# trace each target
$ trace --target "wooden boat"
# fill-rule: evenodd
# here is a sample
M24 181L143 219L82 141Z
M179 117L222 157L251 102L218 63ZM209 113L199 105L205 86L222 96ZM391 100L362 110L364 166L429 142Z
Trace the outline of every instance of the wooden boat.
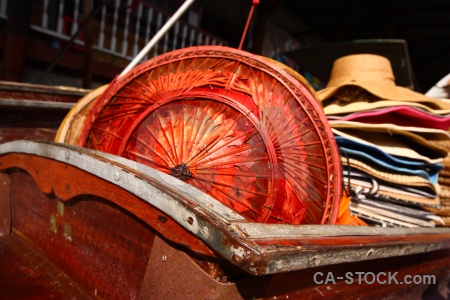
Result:
M147 299L255 299L288 298L292 299L343 298L387 299L394 297L417 298L428 293L433 294L447 285L450 260L448 249L450 236L448 229L413 229L358 227L330 225L286 225L250 223L214 199L171 177L120 158L86 149L45 142L16 141L1 145L1 180L2 188L0 254L2 277L0 288L3 299L93 298L120 299L138 298ZM428 282L420 282L419 276L426 276ZM408 278L417 282L402 282ZM388 284L390 276L396 280Z
M296 224L258 222L232 208L198 188L135 160L91 148L53 141L60 123L74 103L72 96L78 99L93 96L87 91L16 84L4 82L0 86L8 92L1 103L16 115L3 124L2 135L7 137L0 146L0 294L2 299L94 298L117 299L314 299L323 297L337 299L391 299L395 297L413 299L434 297L447 292L450 276L450 230L446 228L386 228L324 224ZM36 127L39 109L48 122L39 124L40 130L22 129ZM37 99L37 90L46 90L45 96ZM261 58L254 58L258 66L266 61ZM82 108L95 109L88 101ZM88 117L80 123L91 122ZM75 134L75 141L83 136ZM289 78L294 76L279 71Z
M0 134L2 143L9 141L20 139L49 140L54 140L55 135L61 123L74 104L80 100L89 91L87 90L70 87L56 86L58 87L50 86L2 81L0 85Z

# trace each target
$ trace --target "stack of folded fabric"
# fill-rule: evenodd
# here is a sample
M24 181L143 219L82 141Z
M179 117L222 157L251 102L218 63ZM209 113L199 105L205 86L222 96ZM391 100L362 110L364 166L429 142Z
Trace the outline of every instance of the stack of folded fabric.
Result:
M442 216L442 196L440 175L445 169L444 163L447 158L450 142L450 103L439 99L433 99L404 87L396 86L391 66L389 60L381 56L370 54L357 54L339 58L334 63L327 87L317 92L336 138L341 154L344 183L346 189L351 191L350 211L370 224L382 226L427 227L450 225Z
M450 226L450 155L447 156L442 163L444 165L444 169L440 172L438 181L441 187L440 197L441 203L441 207L438 209L429 209L436 214L442 217L444 223L448 226ZM450 96L450 74L447 74L425 93L425 95L432 98L445 99L449 102ZM434 142L446 148L450 153L450 143L443 141L436 141Z

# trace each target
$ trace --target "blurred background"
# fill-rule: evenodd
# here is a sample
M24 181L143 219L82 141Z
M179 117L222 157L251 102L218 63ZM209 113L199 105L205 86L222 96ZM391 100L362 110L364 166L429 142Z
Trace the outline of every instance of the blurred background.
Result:
M450 71L450 2L446 0L400 0L396 1L318 0L311 1L295 0L259 0L255 8L242 50L272 58L285 63L299 72L317 89L324 88L334 59L347 54L358 53L373 53L385 56L391 60L398 85L406 86L420 92L425 92ZM107 83L120 73L180 6L185 2L177 0L0 0L0 39L1 63L0 80L91 88ZM238 48L252 5L252 0L196 0L148 54L145 59L176 49L197 45L220 45Z

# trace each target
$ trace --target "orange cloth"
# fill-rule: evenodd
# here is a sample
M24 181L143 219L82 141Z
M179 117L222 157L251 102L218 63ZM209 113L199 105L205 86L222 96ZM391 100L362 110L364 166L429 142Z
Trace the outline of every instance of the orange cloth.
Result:
M338 218L336 222L337 225L341 225L362 226L368 226L363 220L356 216L351 214L349 206L351 201L350 193L346 192L345 190L341 199L340 204L338 216Z

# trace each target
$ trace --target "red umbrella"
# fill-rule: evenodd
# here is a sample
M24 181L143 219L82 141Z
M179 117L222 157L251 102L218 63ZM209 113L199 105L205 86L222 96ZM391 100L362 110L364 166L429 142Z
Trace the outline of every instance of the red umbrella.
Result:
M263 57L257 56L237 49L218 46L200 46L173 51L146 61L112 83L102 96L98 98L86 122L81 139L81 145L129 158L174 176L198 188L251 220L262 222L300 224L319 224L335 222L341 194L341 175L339 155L333 136L322 109L309 85L290 69Z

